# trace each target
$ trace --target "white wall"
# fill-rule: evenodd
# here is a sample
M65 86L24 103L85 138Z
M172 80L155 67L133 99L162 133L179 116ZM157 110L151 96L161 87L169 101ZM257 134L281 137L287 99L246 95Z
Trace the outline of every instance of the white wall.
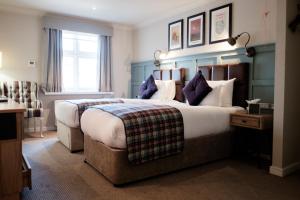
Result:
M250 45L270 43L275 43L276 37L276 1L272 0L235 0L229 1L219 0L214 3L204 6L195 9L151 24L147 24L146 26L138 27L134 30L134 61L144 61L153 59L153 53L156 49L167 50L168 48L168 23L184 18L184 45L185 49L170 52L168 58L173 57L182 56L200 53L227 50L234 48L225 43L220 43L212 45L208 45L209 37L209 10L216 7L226 4L229 2L233 2L233 34L234 36L242 32L246 31L250 33L252 37ZM201 47L191 48L186 48L186 17L199 13L205 11L206 11L206 45ZM263 13L268 12L268 17Z
M132 58L133 57L132 42L133 44L132 37L132 29L125 26L117 25L113 25L114 34L112 42L112 63L113 67L112 71L113 75L113 80L112 87L116 97L128 97L130 96L129 85L131 77L130 71Z
M284 176L300 168L300 148L299 143L300 139L299 128L299 117L300 109L299 105L300 97L300 91L299 76L300 70L299 66L300 38L299 31L296 33L292 33L287 27L289 23L294 19L297 14L297 4L300 4L300 0L278 0L278 6L279 10L278 15L277 30L276 61L275 94L275 103L273 145L273 162L269 172L276 175Z
M274 110L273 143L273 167L271 167L271 173L274 173L275 168L282 168L283 146L283 136L284 114L284 107L285 101L284 103L285 81L285 68L286 36L286 29L287 25L286 20L286 2L281 0L277 0L278 2L277 29L276 27L277 36L275 64L275 71L274 104Z
M0 50L3 54L2 63L2 69L0 69L0 80L23 80L36 81L40 82L40 72L41 68L40 61L40 52L41 46L40 47L41 38L41 17L36 15L35 16L31 15L23 14L19 15L19 14L2 11L0 9ZM35 59L37 63L35 68L30 68L27 64L30 59Z

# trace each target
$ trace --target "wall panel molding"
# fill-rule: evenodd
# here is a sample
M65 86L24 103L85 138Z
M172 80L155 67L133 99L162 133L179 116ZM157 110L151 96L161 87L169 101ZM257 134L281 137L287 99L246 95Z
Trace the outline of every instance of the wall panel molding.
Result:
M244 48L239 48L235 50L226 51L210 53L206 53L198 54L163 60L161 62L161 68L176 68L183 67L188 69L186 75L187 82L192 79L196 71L196 66L215 64L224 64L245 62L249 63L250 67L249 80L250 80L249 89L249 98L260 98L264 102L274 103L274 80L275 58L275 44L265 44L261 45L254 46L256 50L256 56L252 58L246 57ZM139 88L143 80L145 80L152 72L156 68L153 64L153 60L141 62L132 63L131 76L131 90L132 94L131 97L134 98L138 96Z

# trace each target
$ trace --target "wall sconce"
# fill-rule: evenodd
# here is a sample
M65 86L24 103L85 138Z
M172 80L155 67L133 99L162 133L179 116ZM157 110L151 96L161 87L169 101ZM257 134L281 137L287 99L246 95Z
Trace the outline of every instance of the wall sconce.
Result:
M156 50L154 53L154 64L156 67L160 67L160 60L162 59L166 59L167 57L168 52L160 50Z
M157 67L161 66L160 65L160 58L161 50L156 50L154 53L154 65Z
M235 37L231 37L226 41L232 46L234 46L239 38L244 34L246 34L248 37L248 39L244 46L246 50L246 54L248 57L252 57L255 56L256 52L254 47L252 47L248 48L247 46L249 42L251 37L249 33L248 32L244 32L240 34Z
M0 70L2 67L2 52L0 52Z

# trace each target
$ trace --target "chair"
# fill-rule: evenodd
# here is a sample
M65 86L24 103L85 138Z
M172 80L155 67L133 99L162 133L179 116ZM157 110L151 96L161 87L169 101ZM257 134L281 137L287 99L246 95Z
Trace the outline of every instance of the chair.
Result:
M36 132L36 118L39 118L40 124L40 136L43 137L43 112L42 103L38 98L38 86L36 82L24 81L13 81L11 82L5 82L1 83L2 87L0 90L0 93L4 96L8 97L16 102L24 104L26 108L26 111L24 112L24 116L27 120L27 127L29 127L29 119L32 118L34 119L34 132Z

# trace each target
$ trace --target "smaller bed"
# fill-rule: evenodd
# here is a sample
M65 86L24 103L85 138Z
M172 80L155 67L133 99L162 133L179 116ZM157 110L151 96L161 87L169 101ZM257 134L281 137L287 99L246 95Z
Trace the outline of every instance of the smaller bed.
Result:
M248 85L249 67L247 63L227 65L219 65L199 67L207 80L227 80L235 78L233 94L233 103L234 107L226 108L203 106L199 106L193 107L186 104L175 102L150 102L153 104L160 104L169 105L179 110L182 114L184 126L184 148L181 153L167 157L137 165L130 163L128 159L128 151L126 147L124 125L121 119L107 112L94 108L90 108L83 113L82 120L82 129L84 133L84 149L85 161L97 170L115 185L119 185L146 178L209 162L230 156L232 146L231 143L231 131L229 123L230 114L243 109L244 103L248 96Z
M84 106L82 108L86 105L94 105L108 103L117 103L123 101L120 99L111 99L104 98L100 99L96 99L64 100L59 100L55 101L55 111L57 130L57 135L60 142L64 145L72 152L83 150L83 135L80 129L80 117L82 113L83 109L79 109L80 106Z

